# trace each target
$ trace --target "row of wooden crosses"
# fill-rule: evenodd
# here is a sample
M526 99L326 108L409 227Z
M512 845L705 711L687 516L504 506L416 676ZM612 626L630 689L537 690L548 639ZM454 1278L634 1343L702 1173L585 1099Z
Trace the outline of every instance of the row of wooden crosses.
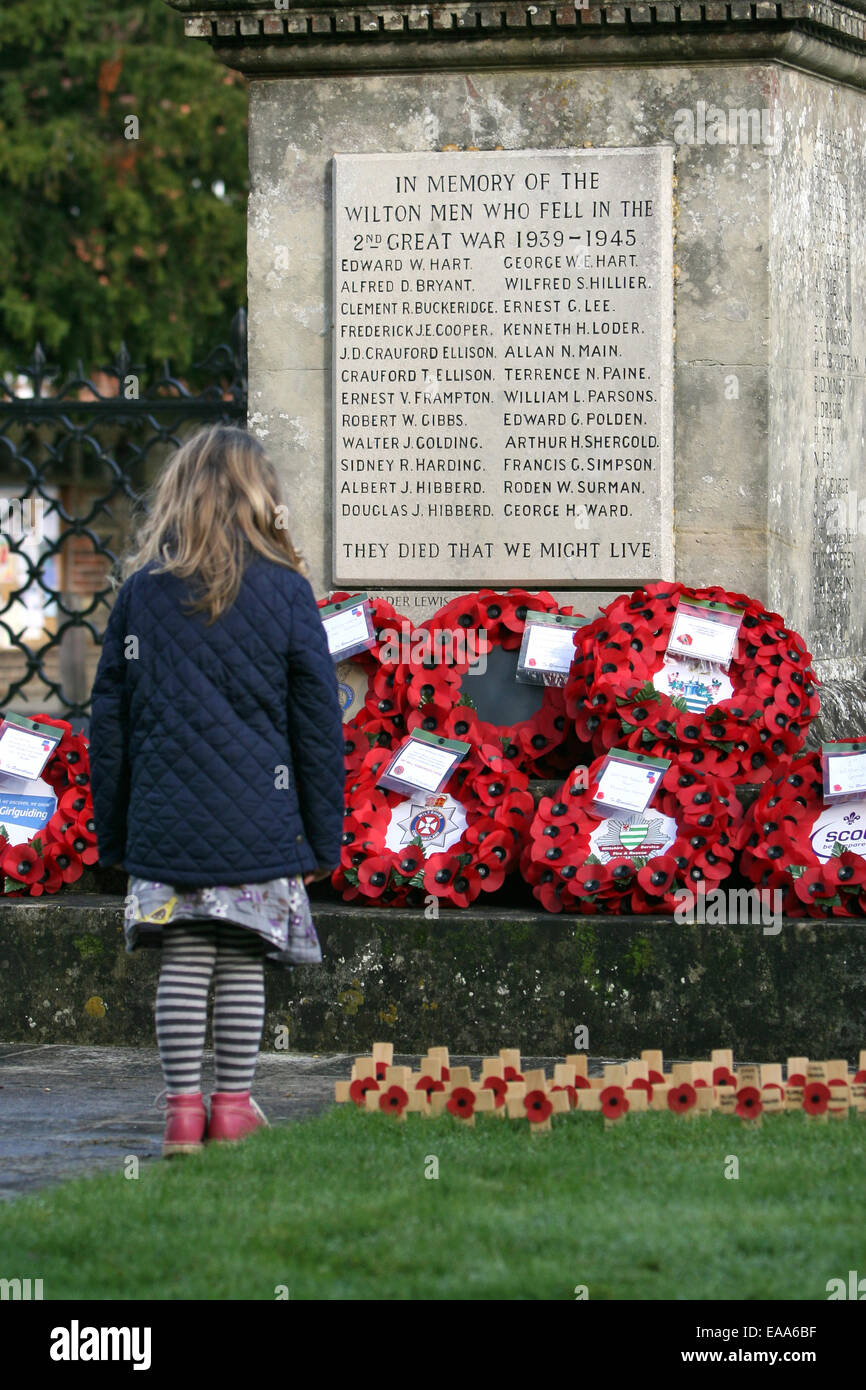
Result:
M661 1050L644 1050L638 1060L603 1065L602 1075L589 1076L587 1053L571 1054L553 1065L552 1077L542 1068L523 1070L520 1050L504 1048L496 1057L481 1058L480 1075L474 1080L469 1066L451 1066L447 1047L431 1047L415 1069L394 1064L392 1043L375 1043L369 1056L356 1057L349 1080L336 1082L335 1101L404 1120L410 1112L436 1116L446 1111L462 1122L473 1126L478 1113L529 1121L533 1133L551 1129L551 1116L572 1110L602 1114L607 1127L632 1114L656 1109L689 1118L716 1110L760 1126L763 1115L795 1110L818 1122L847 1118L851 1109L866 1117L866 1050L860 1051L858 1071L851 1073L845 1059L816 1061L803 1057L788 1057L784 1075L782 1063L742 1064L734 1071L732 1050L714 1049L708 1061L674 1062L666 1073Z

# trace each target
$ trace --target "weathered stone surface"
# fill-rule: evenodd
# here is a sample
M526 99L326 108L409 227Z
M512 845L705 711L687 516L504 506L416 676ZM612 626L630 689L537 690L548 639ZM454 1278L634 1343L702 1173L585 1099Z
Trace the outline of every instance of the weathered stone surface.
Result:
M863 922L785 923L779 935L764 935L761 926L680 926L668 918L545 917L512 907L443 913L437 922L418 913L320 901L315 910L326 963L287 975L269 972L267 1036L285 1024L292 1049L357 1053L374 1040L393 1040L402 1051L420 1051L444 1041L456 1052L488 1053L508 1044L551 1056L569 1052L576 1025L588 1026L591 1051L621 1056L655 1044L679 1055L705 1055L711 1047L730 1046L748 1056L853 1055L866 1041L866 926ZM85 897L76 902L0 904L0 1030L8 1041L151 1045L158 953L143 951L129 957L123 950L120 901Z
M715 1L703 6L686 0L657 6L611 4L549 7L530 4L461 3L432 9L416 2L382 5L354 4L349 0L310 0L294 3L286 16L268 14L257 0L166 0L185 15L186 36L210 39L223 61L244 71L283 73L353 71L401 67L462 68L466 60L451 38L462 33L508 31L508 41L501 47L489 43L472 55L478 65L568 64L721 60L740 54L760 63L770 58L866 86L866 65L862 62L866 28L857 0L851 6L810 0L728 5ZM558 42L558 34L578 16L582 45L576 52ZM340 41L347 27L340 21L349 14L366 40L347 49ZM686 30L666 33L662 27L681 19ZM538 35L550 36L540 51L535 42ZM267 41L275 34L289 41L280 45Z
M807 633L822 676L850 680L858 675L866 641L866 611L862 602L861 579L866 563L866 473L863 450L866 425L866 104L861 95L786 70L778 74L773 153L771 158L770 243L771 332L769 433L771 441L768 488L772 603L782 605L793 623ZM858 727L865 715L862 697L849 728Z

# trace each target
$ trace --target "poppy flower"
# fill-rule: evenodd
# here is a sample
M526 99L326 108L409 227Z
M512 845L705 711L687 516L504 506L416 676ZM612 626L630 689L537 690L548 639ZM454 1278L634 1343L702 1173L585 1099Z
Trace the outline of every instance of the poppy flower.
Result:
M648 1079L651 1084L656 1085L665 1085L665 1079L662 1073L655 1069L649 1067L648 1072Z
M565 886L560 880L555 879L552 871L547 871L533 888L534 895L547 912L558 913L571 907L571 900L570 895L566 901Z
M828 1086L820 1082L808 1082L804 1088L803 1103L803 1109L810 1115L819 1115L826 1112L830 1098L830 1091Z
M29 844L23 844L15 846L7 846L0 858L0 866L5 875L23 883L30 884L38 882L42 877L44 870L42 858Z
M552 1112L553 1108L552 1103L542 1089L536 1089L527 1093L523 1100L524 1107L527 1113L527 1117L531 1123L539 1123L547 1119Z
M399 1114L405 1109L409 1098L405 1089L398 1085L394 1084L381 1093L379 1100L379 1108L384 1111L389 1111Z
M610 1085L601 1090L600 1097L600 1104L603 1115L608 1119L621 1119L629 1109L629 1102L622 1087L617 1085Z
M859 1084L866 1083L866 1070L858 1070L858 1071L853 1078L852 1084Z
M76 881L83 875L83 864L81 858L73 852L65 842L54 842L46 845L43 854L44 862L50 873L59 874L63 883L68 883Z
M647 1104L651 1103L653 1094L652 1084L648 1078L636 1077L630 1083L628 1089L637 1089L644 1090L647 1095Z
M40 880L30 883L30 896L37 897L45 893L56 893L61 888L64 881L62 875L56 867L55 863L45 854L43 858L43 871Z
M793 1087L804 1087L806 1084L806 1075L799 1073L794 1073L787 1078L787 1085ZM864 1079L866 1079L866 1074L864 1074Z
M674 1087L669 1087L667 1101L669 1109L677 1113L684 1113L696 1106L697 1094L694 1086L688 1083L681 1083Z
M736 1087L736 1079L732 1072L725 1066L717 1066L713 1071L713 1085L721 1087Z
M832 897L834 890L826 881L823 866L817 866L807 870L796 879L793 886L797 898L808 904Z
M452 1091L446 1104L448 1111L458 1119L468 1119L474 1114L475 1098L474 1092L470 1089L465 1087L456 1087Z
M459 908L466 907L479 896L483 885L483 878L477 867L469 863L458 867L451 880L449 895L449 900Z
M417 846L409 844L401 848L396 854L396 861L393 865L394 872L403 877L411 878L419 872L424 862L423 850Z
M98 860L98 849L92 805L88 809L82 810L76 815L74 823L67 835L67 840L75 852L79 854L84 864L95 864Z
M578 1104L577 1091L573 1085L555 1085L551 1087L551 1091L564 1091L568 1094L569 1102L570 1109L576 1109Z
M72 785L62 791L58 799L57 808L67 816L74 817L92 805L90 798L89 788Z
M643 891L652 896L657 897L663 896L670 891L675 879L677 870L676 862L670 854L663 854L654 856L638 870L638 881Z
M461 866L456 855L449 852L442 852L429 855L426 861L424 872L424 886L426 891L443 897Z
M502 613L500 621L504 630L522 640L527 613L531 611L549 611L556 606L550 594L533 595L524 590L512 589L503 598ZM512 643L513 646L519 646L519 640ZM503 646L507 639L503 638Z
M742 1119L754 1119L761 1115L763 1107L760 1092L757 1087L747 1086L739 1089L736 1093L736 1114Z
M438 1091L444 1091L445 1087L443 1080L437 1080L426 1074L420 1077L416 1084L415 1089L425 1091L429 1100L433 1092Z
M375 855L365 859L357 869L359 886L366 896L374 898L381 896L387 887L394 861L394 856L389 853L381 855Z
M350 1099L357 1105L362 1107L365 1103L365 1095L368 1090L380 1090L379 1082L374 1076L368 1076L365 1078L358 1078L351 1083L349 1089Z
M495 1076L487 1076L482 1083L483 1088L492 1090L494 1094L494 1104L495 1108L501 1108L505 1103L507 1088L507 1083L505 1079Z
M503 1077L506 1082L522 1082L524 1079L523 1075L517 1069L509 1065L504 1067Z
M570 887L572 892L581 896L591 897L600 891L604 885L604 878L600 871L600 865L583 865L577 871L576 876L571 880Z

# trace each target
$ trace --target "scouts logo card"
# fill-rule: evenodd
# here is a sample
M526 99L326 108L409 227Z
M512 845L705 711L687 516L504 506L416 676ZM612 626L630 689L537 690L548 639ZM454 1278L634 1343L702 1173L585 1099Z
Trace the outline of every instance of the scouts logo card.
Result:
M837 852L849 850L862 856L866 854L866 798L839 806L832 805L824 809L813 823L810 838L813 850L820 861L825 863Z

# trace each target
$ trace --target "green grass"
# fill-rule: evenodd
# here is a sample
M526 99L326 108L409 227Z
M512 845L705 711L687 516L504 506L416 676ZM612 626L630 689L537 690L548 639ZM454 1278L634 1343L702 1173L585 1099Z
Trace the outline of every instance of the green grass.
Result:
M1 1274L43 1279L45 1298L274 1299L276 1286L287 1285L290 1299L574 1299L576 1285L587 1285L590 1299L826 1299L826 1281L856 1268L866 1275L866 1220L862 1199L866 1125L861 1119L810 1125L802 1114L767 1117L758 1131L720 1114L687 1121L650 1111L604 1131L600 1115L560 1117L551 1133L530 1136L527 1124L481 1116L471 1130L450 1119L410 1116L405 1125L346 1106L307 1121L261 1132L241 1145L142 1166L138 1181L113 1173L71 1183L0 1207ZM723 1176L728 1155L739 1158L739 1180ZM428 1155L439 1158L439 1180L424 1178Z

